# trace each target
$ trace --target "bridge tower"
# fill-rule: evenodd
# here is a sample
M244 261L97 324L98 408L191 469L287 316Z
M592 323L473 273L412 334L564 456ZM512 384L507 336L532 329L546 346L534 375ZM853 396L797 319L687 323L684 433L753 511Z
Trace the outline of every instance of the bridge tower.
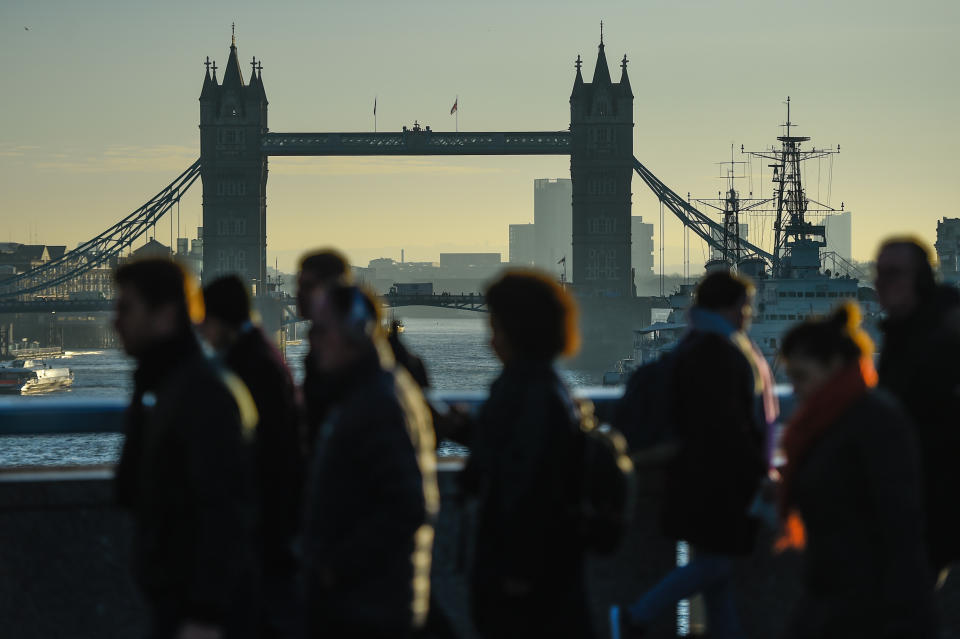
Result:
M249 84L244 82L234 35L222 81L218 83L216 63L206 62L207 70L200 95L201 167L204 239L203 278L206 283L220 275L235 273L256 290L257 295L266 293L266 203L267 157L261 150L261 136L267 132L267 100L262 80L262 68L254 57Z
M612 82L604 50L602 32L592 83L585 83L581 73L582 62L579 55L576 62L576 76L570 100L571 116L570 126L571 136L572 220L573 284L579 296L632 297L631 254L631 186L633 170L633 96L627 73L627 57L622 58L620 83Z

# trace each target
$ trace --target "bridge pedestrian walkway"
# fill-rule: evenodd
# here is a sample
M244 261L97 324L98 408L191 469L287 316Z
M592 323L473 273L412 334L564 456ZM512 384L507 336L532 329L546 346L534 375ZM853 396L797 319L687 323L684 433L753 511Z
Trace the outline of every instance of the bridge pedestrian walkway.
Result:
M50 637L143 637L147 614L129 571L131 525L126 514L115 507L111 466L82 467L54 465L30 468L0 468L0 618L5 639L46 639ZM656 473L643 475L632 526L622 549L612 556L591 558L587 569L596 627L605 631L607 605L637 595L653 585L676 561L676 546L657 531L660 489ZM772 555L770 539L765 539L754 554L739 565L737 576L738 603L748 638L781 637L788 613L799 593L799 556L792 554ZM433 584L436 599L465 639L475 638L469 624L463 550L464 514L456 483L463 459L442 457L439 469L442 504L437 530ZM85 401L52 399L32 402L0 401L0 444L3 436L60 433L67 437L83 433L121 432L126 401ZM945 637L960 639L960 582L954 574L941 594ZM617 389L596 389L585 393L596 402L601 419L619 394ZM478 405L483 394L437 393L446 402ZM652 629L651 637L677 637L676 620L666 620Z

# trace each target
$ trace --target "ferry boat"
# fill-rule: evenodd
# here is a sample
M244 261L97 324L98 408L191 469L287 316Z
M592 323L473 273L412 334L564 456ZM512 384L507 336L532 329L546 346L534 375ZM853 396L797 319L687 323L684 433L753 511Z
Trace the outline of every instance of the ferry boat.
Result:
M10 361L8 365L0 366L0 394L28 394L49 391L68 387L73 383L74 375L72 369L65 367L53 367L47 362L43 360L27 360L22 359Z

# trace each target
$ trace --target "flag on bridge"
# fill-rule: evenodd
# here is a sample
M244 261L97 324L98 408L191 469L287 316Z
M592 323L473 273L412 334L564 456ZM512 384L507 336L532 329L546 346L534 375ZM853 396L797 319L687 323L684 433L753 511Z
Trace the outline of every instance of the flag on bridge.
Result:
M373 115L376 116L377 106L377 97L375 97L375 99L373 107Z
M450 115L452 115L458 112L458 97L457 97L450 111Z

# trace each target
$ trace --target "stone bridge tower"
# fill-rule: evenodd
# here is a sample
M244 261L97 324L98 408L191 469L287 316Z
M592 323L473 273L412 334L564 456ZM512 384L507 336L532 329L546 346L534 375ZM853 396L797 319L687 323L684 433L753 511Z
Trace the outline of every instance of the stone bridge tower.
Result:
M631 186L633 171L633 96L627 73L627 57L622 58L620 83L613 83L610 76L602 36L592 82L585 83L581 74L581 59L577 58L575 83L570 97L572 146L571 150L573 286L580 297L630 297L633 293L631 269Z
M204 238L203 279L206 283L221 275L231 273L238 274L258 295L266 293L266 203L267 157L261 150L261 136L267 132L267 100L262 81L262 67L253 59L249 84L244 82L234 36L222 81L218 83L216 62L211 66L209 59L200 97L200 144Z

